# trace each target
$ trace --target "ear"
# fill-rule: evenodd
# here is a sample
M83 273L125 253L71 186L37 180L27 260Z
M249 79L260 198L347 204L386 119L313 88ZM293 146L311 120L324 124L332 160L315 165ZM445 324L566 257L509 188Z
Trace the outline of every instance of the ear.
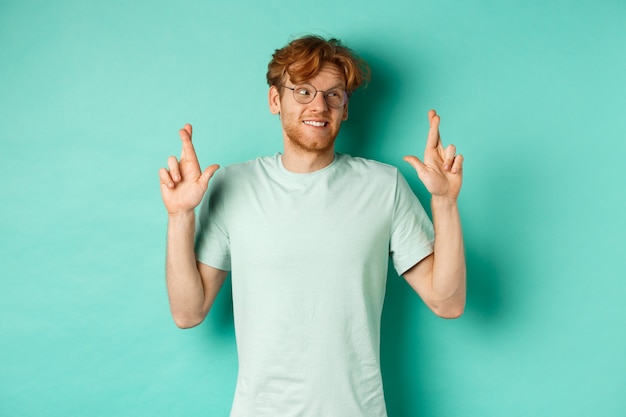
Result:
M348 113L349 115L348 108L349 100L344 106L343 112L342 121L346 121L348 118Z
M271 86L268 92L268 100L270 111L273 114L280 114L280 97L278 89L274 86Z

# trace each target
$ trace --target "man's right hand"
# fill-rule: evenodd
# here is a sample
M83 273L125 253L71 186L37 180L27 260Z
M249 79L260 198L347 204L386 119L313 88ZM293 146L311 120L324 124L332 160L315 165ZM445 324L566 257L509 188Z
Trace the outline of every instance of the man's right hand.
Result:
M159 172L161 192L164 203L169 215L188 213L194 210L200 203L208 187L208 182L219 166L215 164L208 167L202 173L192 142L192 126L188 123L178 132L182 141L182 149L180 159L178 161L174 155L168 158L168 169L161 168Z

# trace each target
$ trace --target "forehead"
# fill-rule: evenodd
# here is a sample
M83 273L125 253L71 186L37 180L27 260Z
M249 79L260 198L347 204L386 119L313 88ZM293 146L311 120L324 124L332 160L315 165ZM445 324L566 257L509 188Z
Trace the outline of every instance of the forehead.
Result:
M339 68L335 64L327 63L323 63L318 73L314 77L300 81L298 84L306 83L312 85L318 89L325 89L335 87L345 87L346 82L343 74Z

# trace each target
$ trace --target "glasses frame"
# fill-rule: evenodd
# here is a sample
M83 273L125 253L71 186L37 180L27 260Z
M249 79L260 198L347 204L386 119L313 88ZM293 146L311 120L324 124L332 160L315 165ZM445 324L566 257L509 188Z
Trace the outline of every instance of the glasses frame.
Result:
M328 90L320 90L316 89L313 85L306 83L301 83L295 85L291 87L284 85L280 86L291 90L295 101L301 104L307 104L312 103L316 96L318 92L323 94L324 101L329 107L334 108L341 108L348 102L350 95L346 90L340 87L334 87ZM343 96L342 103L338 106L334 106L329 103L327 97L327 92L336 89L343 91ZM301 102L297 97L296 90L300 87L304 86L310 87L314 92L309 101L305 102Z

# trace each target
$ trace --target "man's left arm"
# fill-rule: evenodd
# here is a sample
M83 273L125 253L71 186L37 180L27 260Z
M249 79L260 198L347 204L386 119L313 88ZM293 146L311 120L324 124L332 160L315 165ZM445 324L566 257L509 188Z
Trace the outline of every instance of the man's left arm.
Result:
M462 182L462 173L463 157L457 154L454 144L444 148L440 140L439 129L440 118L433 109L429 113L430 128L423 162L414 156L406 156L404 159L415 168L420 179L432 196L431 204L435 235L434 252L403 274L404 277L434 313L443 318L457 318L463 313L466 299L466 267L462 231L457 201Z

